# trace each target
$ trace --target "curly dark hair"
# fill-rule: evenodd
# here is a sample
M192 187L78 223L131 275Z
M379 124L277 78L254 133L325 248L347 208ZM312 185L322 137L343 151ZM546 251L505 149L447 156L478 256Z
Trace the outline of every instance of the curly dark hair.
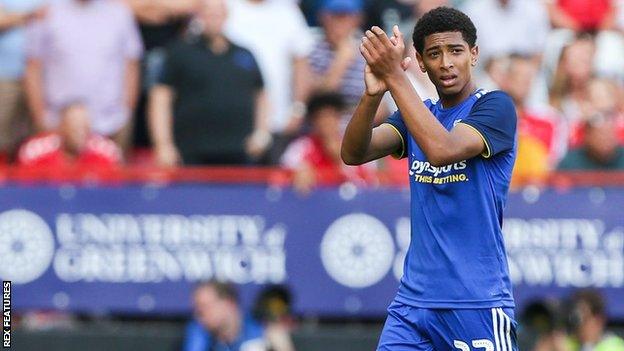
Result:
M424 50L424 46L425 38L432 34L444 32L461 32L464 40L468 43L470 48L475 46L477 38L477 32L473 23L469 17L459 10L447 7L438 7L424 14L418 21L415 26L412 39L413 39L414 46L418 53L422 54Z

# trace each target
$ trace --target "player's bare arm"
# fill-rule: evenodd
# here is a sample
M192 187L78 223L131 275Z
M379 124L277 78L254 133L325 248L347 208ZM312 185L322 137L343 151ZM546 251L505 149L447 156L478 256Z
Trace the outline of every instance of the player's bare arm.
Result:
M400 136L390 124L383 124L373 129L374 119L380 105L383 96L388 89L384 81L377 78L373 73L370 66L366 65L364 74L365 78L366 91L355 111L352 118L347 127L343 141L341 151L341 157L346 164L353 165L358 165L392 154L399 152L403 146L403 142ZM401 63L401 69L406 70L411 62L411 58L406 58ZM397 40L394 37L390 40Z
M460 123L449 132L437 120L423 103L400 66L403 60L404 44L403 36L396 25L393 30L395 40L391 40L381 28L375 26L368 31L362 41L362 52L374 75L384 82L397 104L403 116L404 121L410 133L426 155L430 163L435 166L443 166L474 157L484 152L486 146L480 135L468 126ZM440 72L441 85L448 79L457 79L454 72L456 63L460 54L466 55L470 48L461 41L453 42L454 38L441 37L432 45L437 47L437 51L429 51L432 56L423 60L433 60L432 65L438 64L437 72ZM465 88L469 95L474 87L469 86ZM419 64L424 71L424 63L419 56ZM461 49L454 44L463 45Z
M348 125L342 142L341 153L342 160L349 165L359 165L388 155L397 152L402 146L401 136L388 124L383 124L373 129L373 123L375 114L380 104L383 94L373 95L365 94L360 101Z

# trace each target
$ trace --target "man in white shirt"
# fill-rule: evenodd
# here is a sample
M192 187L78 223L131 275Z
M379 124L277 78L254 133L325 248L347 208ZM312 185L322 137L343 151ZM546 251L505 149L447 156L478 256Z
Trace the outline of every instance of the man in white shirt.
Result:
M546 7L542 0L475 0L465 2L462 9L473 21L480 35L478 40L480 60L487 62L489 58L499 56L506 56L510 54L521 54L525 56L539 55L543 50L550 28Z
M233 0L228 3L230 16L226 25L225 33L234 42L250 50L257 59L265 82L270 104L269 125L275 139L272 155L268 159L274 163L290 138L299 131L305 114L305 101L309 92L309 70L307 57L312 48L313 40L302 13L294 3L270 0Z

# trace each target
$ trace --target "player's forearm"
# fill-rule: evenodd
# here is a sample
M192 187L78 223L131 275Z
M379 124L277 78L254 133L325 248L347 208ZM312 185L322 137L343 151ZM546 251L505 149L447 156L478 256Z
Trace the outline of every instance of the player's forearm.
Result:
M368 153L371 142L374 118L377 110L381 102L383 95L373 96L364 94L357 107L346 129L341 148L341 157L344 162L349 165L356 165L364 163L368 161Z
M445 165L454 161L454 147L450 133L444 127L435 117L424 104L413 87L406 75L402 74L386 81L392 95L400 110L405 124L409 132L419 146L426 155L429 162L434 166L440 166Z

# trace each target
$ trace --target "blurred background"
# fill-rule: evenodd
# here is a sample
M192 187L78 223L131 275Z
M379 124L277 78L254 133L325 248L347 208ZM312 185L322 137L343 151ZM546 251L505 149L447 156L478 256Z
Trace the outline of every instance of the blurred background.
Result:
M357 48L364 29L376 24L387 31L396 23L408 39L417 18L436 6L455 6L468 14L477 25L480 63L475 74L479 87L508 91L517 106L519 151L507 206L504 231L517 306L518 336L522 350L624 350L624 294L624 0L199 0L0 0L0 278L13 281L13 349L23 350L219 350L215 336L242 342L264 339L272 350L374 350L388 306L397 289L409 241L409 194L406 161L388 158L360 167L345 167L339 157L342 132L364 89L364 61ZM426 76L413 66L407 71L420 97L436 99L436 92ZM381 123L397 107L387 95L374 123ZM257 350L248 344L231 349Z

